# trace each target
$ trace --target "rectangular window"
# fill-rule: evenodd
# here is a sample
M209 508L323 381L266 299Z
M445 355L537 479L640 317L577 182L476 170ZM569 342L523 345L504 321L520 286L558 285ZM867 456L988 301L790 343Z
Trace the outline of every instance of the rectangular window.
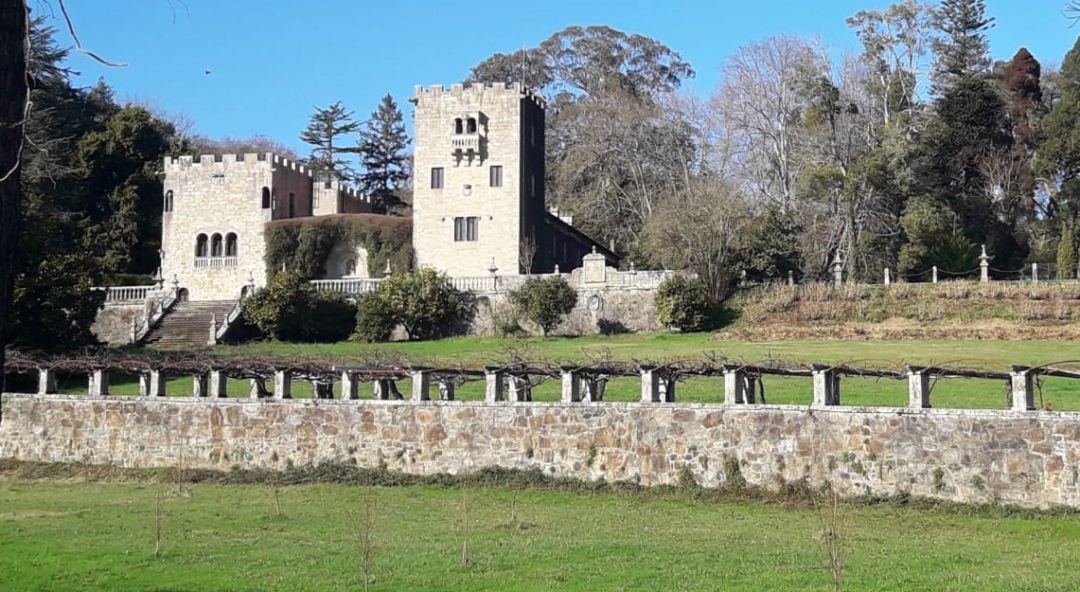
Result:
M495 165L490 167L489 179L491 187L502 187L503 182L502 177L502 173L503 171L502 166Z
M535 175L531 174L530 177L530 197L536 197L536 182Z
M444 184L444 169L441 167L435 167L431 169L431 189L439 189L443 188Z
M454 217L454 242L478 241L478 217Z

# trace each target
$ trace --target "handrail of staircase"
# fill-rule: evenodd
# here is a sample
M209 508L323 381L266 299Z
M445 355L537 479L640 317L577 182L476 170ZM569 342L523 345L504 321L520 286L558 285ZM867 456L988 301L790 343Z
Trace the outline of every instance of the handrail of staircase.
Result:
M224 338L232 323L234 323L239 317L243 310L244 294L243 294L223 320L217 327L214 339L215 342Z
M137 327L132 338L134 343L140 343L145 339L152 329L175 305L179 300L180 289L174 289L167 292L165 297L161 302L161 306L151 313L144 321L141 327ZM148 303L152 301L148 295Z

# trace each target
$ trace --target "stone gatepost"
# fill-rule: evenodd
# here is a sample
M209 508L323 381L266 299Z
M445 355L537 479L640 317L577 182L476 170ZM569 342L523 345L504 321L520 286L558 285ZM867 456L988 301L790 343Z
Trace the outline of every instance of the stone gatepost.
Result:
M445 401L451 401L455 400L456 394L456 384L450 379L446 378L442 378L438 380L440 396L440 400Z
M55 373L50 368L39 369L38 394L53 394L57 392L57 381Z
M728 405L733 405L754 403L754 382L744 370L724 367L724 380L725 394L724 403Z
M505 400L504 384L505 380L505 372L501 371L496 368L485 368L485 402L490 403L497 402Z
M979 257L980 273L980 283L989 283L989 262L990 258L986 252L985 243L981 247L981 253Z
M1032 283L1038 283L1039 279L1038 272L1038 263L1032 263L1031 265Z
M211 317L209 329L209 334L207 342L207 345L212 346L217 345L217 339L218 323L216 318L216 314L212 314Z
M930 395L930 377L927 369L908 366L906 370L908 381L909 402L908 408L931 408Z
M891 275L890 270L887 266L885 269L884 267L884 285L889 286L891 283Z
M209 397L209 375L204 373L200 374L193 375L193 391L192 393L193 397Z
M314 399L333 400L333 384L334 383L322 380L312 380L313 395Z
M828 366L814 365L812 369L813 391L813 406L836 406L840 405L840 375L835 370Z
M843 264L840 258L839 250L837 251L832 264L833 280L835 286L840 286L843 282Z
M227 390L228 378L226 374L219 370L212 370L209 374L209 393L211 398L227 398Z
M101 369L91 372L89 376L88 392L90 396L98 396L102 397L110 395L109 388L110 384L108 371Z
M139 390L141 396L160 397L166 395L165 386L165 382L159 370L152 370L139 374Z
M359 399L359 383L356 379L356 376L353 372L347 371L342 371L341 377L342 389L342 399L355 400Z
M1011 410L1023 412L1035 410L1034 385L1034 377L1029 368L1018 366L1014 366L1011 373Z
M507 381L509 401L518 402L528 402L532 401L532 393L531 389L532 385L527 376L517 376L509 375Z
M564 367L560 367L561 375L561 402L565 403L578 402L582 401L581 392L581 383L580 374L572 367Z
M795 285L794 276L793 270L789 270L787 273L787 280L788 286L793 286Z
M430 372L424 371L415 371L411 373L412 395L412 402L430 401L430 387L431 377Z
M937 284L938 282L938 268L935 264L935 266L932 266L932 283Z
M274 372L274 398L279 399L288 399L292 398L291 387L292 389L292 373L288 371L279 371Z
M644 403L661 402L660 383L660 378L654 366L640 366L641 386L641 392L640 401Z

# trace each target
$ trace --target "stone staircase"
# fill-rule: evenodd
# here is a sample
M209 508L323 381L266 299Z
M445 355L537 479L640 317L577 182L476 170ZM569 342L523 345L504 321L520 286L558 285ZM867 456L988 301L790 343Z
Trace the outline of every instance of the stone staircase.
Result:
M227 316L236 305L235 301L218 301L179 302L154 326L142 341L146 345L177 347L206 346L208 342L212 317L216 317L219 328L223 324Z

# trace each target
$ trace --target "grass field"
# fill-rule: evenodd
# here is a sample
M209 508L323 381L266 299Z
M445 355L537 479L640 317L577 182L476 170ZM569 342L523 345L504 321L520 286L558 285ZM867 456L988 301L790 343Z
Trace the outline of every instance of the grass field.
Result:
M822 533L835 531L846 564L842 590L981 590L1068 591L1080 586L1080 517L927 509L898 505L840 505L837 521L813 507L734 501L700 501L684 494L592 494L557 490L446 486L365 487L332 485L270 487L254 485L188 485L141 483L47 482L0 479L0 591L57 590L363 590L362 550L371 550L370 590L754 590L833 590ZM468 522L468 566L461 563ZM160 524L160 554L154 554Z
M421 365L480 365L505 363L509 346L526 359L581 362L593 358L651 361L701 359L707 352L741 361L756 361L774 358L792 362L847 363L862 367L899 368L905 363L1007 370L1011 364L1037 365L1080 358L1080 343L1068 341L883 341L797 340L772 342L715 340L708 334L646 334L603 337L504 340L477 338L462 338L428 342L380 344L345 343L326 345L269 343L234 347L222 346L205 350L216 356L280 359L316 358L344 362L378 352L393 352ZM938 408L1006 408L1005 383L998 381L968 379L942 379L933 387L932 402ZM848 378L843 382L842 403L864 406L906 406L907 388L905 381ZM1043 379L1039 406L1057 410L1080 410L1080 381L1058 378ZM805 378L766 377L765 384L768 403L809 404L811 400L810 380ZM692 379L678 385L677 400L689 402L722 402L722 379ZM641 387L635 378L621 378L609 382L607 401L632 401L638 399ZM120 395L136 395L137 382L134 376L113 376L113 393ZM166 388L171 395L188 396L192 390L190 377L173 377ZM534 390L535 400L558 401L559 386L551 380ZM85 377L79 376L61 377L61 392L86 392ZM482 384L471 383L458 390L460 399L482 399ZM230 396L247 396L247 383L232 381L229 386ZM311 396L311 386L296 382L293 395L300 398ZM401 386L404 393L409 387L407 381Z

